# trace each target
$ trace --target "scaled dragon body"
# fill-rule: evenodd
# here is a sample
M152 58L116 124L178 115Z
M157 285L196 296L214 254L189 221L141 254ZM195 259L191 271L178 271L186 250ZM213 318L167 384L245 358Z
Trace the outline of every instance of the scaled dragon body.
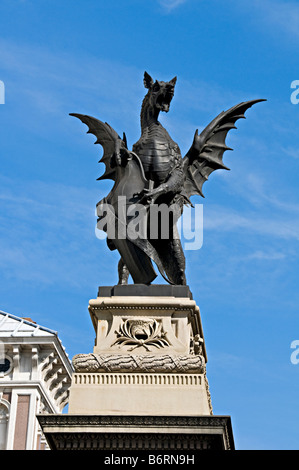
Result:
M96 142L102 145L104 152L101 162L105 163L106 169L101 179L111 179L115 181L115 185L105 201L111 203L119 196L125 196L128 204L140 203L147 207L152 204L165 204L176 207L175 222L183 212L184 204L190 203L190 196L199 195L203 197L202 186L212 172L218 169L228 169L223 163L223 153L230 148L226 146L225 140L228 132L235 127L235 122L244 116L246 110L256 103L265 100L254 100L241 103L219 114L200 134L196 130L191 148L183 159L179 147L158 120L160 111L168 112L174 93L176 78L166 82L153 80L146 71L144 77L144 86L148 91L143 101L141 111L141 138L132 146L132 151L128 151L125 133L122 139L109 125L89 116L78 114L71 114L79 119L89 127L88 132L98 137ZM121 256L118 269L119 273L119 283L124 284L128 282L128 275L132 275L134 283L150 284L157 276L152 265L152 260L168 283L180 285L186 284L185 271L185 258L181 243L174 223L168 238L152 238L149 233L145 239L132 240L128 237L124 241L117 238L113 240L106 238L110 249L117 248Z

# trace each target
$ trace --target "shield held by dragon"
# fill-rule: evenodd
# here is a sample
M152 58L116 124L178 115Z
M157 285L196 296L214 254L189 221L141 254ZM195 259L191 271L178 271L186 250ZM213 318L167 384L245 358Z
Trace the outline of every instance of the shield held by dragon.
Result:
M226 138L229 131L236 128L235 124L237 120L245 118L245 112L255 104L266 100L258 99L240 103L226 111L221 112L200 134L196 130L191 147L183 159L179 147L172 139L158 119L160 112L168 112L174 93L176 77L168 82L154 80L146 71L144 77L144 86L148 91L141 106L141 135L130 151L127 146L127 140L124 133L122 139L115 130L107 123L90 116L74 113L70 114L79 119L88 126L88 132L96 136L96 144L103 146L103 155L100 161L105 164L105 172L98 180L110 179L115 182L108 196L98 203L99 221L105 216L106 225L101 228L106 231L108 247L112 250L117 249L120 255L119 269L119 284L126 284L130 273L135 284L150 284L156 277L155 264L163 277L169 284L186 285L185 270L185 257L176 227L176 222L182 213L185 204L191 204L190 199L194 194L204 197L202 188L211 173L218 169L229 170L223 162L224 151L231 150L226 144ZM151 225L150 210L153 204L159 205L164 204L174 209L172 226L168 237L152 237L149 230L142 236L132 237L127 229L129 224L136 215L131 209L137 206L144 208L143 215L148 223L147 227ZM107 227L113 227L113 238Z

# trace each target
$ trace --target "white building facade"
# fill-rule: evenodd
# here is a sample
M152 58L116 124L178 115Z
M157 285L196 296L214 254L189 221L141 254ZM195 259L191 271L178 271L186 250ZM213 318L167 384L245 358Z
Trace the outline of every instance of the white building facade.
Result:
M42 413L61 413L68 402L70 384L73 370L72 365L56 332L38 325L29 318L21 318L5 312L0 311L0 450L47 450L48 446L35 415Z

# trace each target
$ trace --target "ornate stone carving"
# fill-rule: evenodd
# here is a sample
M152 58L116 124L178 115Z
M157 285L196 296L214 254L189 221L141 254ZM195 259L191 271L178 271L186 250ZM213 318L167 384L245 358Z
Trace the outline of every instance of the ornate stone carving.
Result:
M151 318L147 319L146 318L140 319L127 319L120 326L118 331L116 331L117 339L113 345L134 345L130 350L131 351L141 346L143 346L147 351L151 351L147 346L154 346L158 348L162 348L169 345L166 335L162 330L162 324Z
M84 354L79 354L74 357L72 362L76 372L158 372L204 373L205 369L205 362L202 356L194 356L156 355L135 355L118 355L114 354L108 355Z
M3 405L5 404L0 403L0 424L6 422L7 422L9 414L8 410L6 406Z
M77 436L71 433L59 434L53 434L53 449L62 450L108 450L115 451L116 449L121 450L167 451L171 452L176 451L180 452L184 451L209 450L222 450L223 446L221 440L218 435L198 435L182 433L183 434L131 433L122 434L118 432L114 433L106 433L98 435L94 433L90 434ZM177 456L172 458L177 461L181 462L184 454L181 454L181 459ZM194 458L195 463L194 455L188 458L190 459Z
M202 354L203 344L203 340L198 333L197 335L192 336L190 340L190 354L196 354L194 355Z

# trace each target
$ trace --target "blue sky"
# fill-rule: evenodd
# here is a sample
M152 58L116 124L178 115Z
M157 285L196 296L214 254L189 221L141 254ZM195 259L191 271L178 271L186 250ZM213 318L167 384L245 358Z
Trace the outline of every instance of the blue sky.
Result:
M145 70L156 79L169 80L176 75L178 79L170 112L160 118L185 155L191 144L195 128L202 129L220 112L242 101L258 98L268 99L248 111L246 121L238 121L238 130L230 133L228 143L235 151L225 153L225 162L232 170L215 172L204 186L205 199L193 198L194 203L203 204L204 224L203 245L200 250L186 252L188 283L201 310L208 356L207 371L215 414L231 415L237 449L299 449L298 419L299 365L291 362L291 343L299 338L298 304L299 202L298 185L299 163L298 136L299 106L291 103L291 82L298 79L299 2L276 0L159 0L112 0L108 2L100 0L0 0L0 79L5 85L5 104L0 104L0 281L1 309L16 315L30 317L42 325L58 331L69 356L93 351L94 333L87 309L89 299L95 297L98 285L114 285L117 281L117 255L95 236L95 204L110 190L110 183L95 181L104 171L98 163L101 153L99 146L93 146L94 138L85 134L86 128L67 114L74 112L90 114L110 123L120 134L125 130L130 147L140 137L139 114L144 93L143 74Z

